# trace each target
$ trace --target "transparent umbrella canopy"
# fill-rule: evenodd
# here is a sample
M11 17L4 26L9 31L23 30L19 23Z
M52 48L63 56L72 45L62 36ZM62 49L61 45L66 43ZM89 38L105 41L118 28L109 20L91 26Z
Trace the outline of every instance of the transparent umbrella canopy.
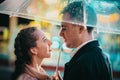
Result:
M2 0L4 1L0 3L0 13L5 14L7 14L11 16L15 16L24 18L33 20L42 21L47 21L51 23L56 23L54 24L60 25L62 20L62 15L60 14L62 9L67 5L72 2L77 1L83 1L84 5L85 5L83 13L84 18L83 22L79 22L69 21L66 20L65 22L73 23L82 25L95 27L95 30L98 32L112 33L116 34L120 34L120 2L119 0ZM94 22L94 20L92 19L88 20L91 21L87 23L88 19L87 20L86 14L91 10L87 8L87 5L91 6L95 11L95 13L97 16L97 23L98 24L94 25L90 22ZM90 15L94 17L94 16L91 11Z

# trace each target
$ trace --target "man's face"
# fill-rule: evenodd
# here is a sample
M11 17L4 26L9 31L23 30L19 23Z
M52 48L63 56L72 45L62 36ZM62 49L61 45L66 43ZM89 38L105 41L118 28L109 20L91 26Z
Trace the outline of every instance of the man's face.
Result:
M79 39L78 38L79 38L79 27L75 26L76 25L69 22L68 21L71 21L70 15L68 13L66 13L63 15L63 22L61 23L61 31L60 31L60 36L63 37L67 47L69 47L69 48L76 48L78 44L78 41ZM67 21L67 22L66 22Z

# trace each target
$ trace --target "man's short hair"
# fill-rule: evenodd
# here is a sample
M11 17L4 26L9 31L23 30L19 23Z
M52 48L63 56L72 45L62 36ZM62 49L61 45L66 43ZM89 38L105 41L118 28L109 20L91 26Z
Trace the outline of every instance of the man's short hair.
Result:
M84 23L84 7L85 5L85 10L86 20L87 27L95 27L92 25L96 25L97 20L96 15L96 14L93 8L86 4L83 3L85 2L81 1L76 1L69 3L63 10L61 13L64 14L65 13L69 13L71 18L71 19L76 20L79 22Z

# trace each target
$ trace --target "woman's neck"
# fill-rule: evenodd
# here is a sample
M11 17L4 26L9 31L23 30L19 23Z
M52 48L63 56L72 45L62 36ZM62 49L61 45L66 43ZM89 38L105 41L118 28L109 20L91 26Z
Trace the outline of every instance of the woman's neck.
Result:
M31 66L38 70L38 72L41 66L42 62L43 59L40 59L34 58L33 57L32 62L30 65Z

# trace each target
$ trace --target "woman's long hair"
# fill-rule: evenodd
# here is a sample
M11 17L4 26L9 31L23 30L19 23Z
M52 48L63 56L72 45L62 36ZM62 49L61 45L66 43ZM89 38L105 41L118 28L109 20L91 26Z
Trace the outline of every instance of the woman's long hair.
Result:
M29 53L29 49L32 47L36 46L36 40L39 38L35 35L35 31L38 29L35 27L30 27L23 29L20 31L15 39L14 48L15 48L14 52L16 57L15 66L15 70L12 76L12 80L16 80L19 76L21 74L25 71L25 64L27 64L31 63L31 57Z

